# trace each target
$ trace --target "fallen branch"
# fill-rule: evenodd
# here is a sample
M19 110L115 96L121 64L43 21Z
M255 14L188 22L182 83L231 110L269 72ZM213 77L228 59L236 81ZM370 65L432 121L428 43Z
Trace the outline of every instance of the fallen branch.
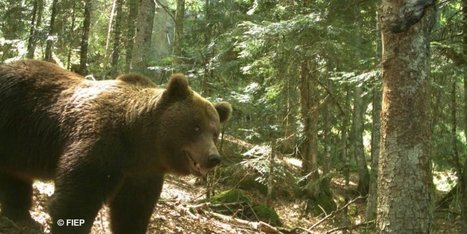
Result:
M223 215L218 213L205 211L205 213L211 216L221 220L224 222L238 224L244 226L246 226L254 230L268 234L281 234L283 233L276 228L266 223L261 221L257 222L253 222L240 219L229 216Z
M372 221L363 222L358 224L345 226L341 227L337 227L330 230L325 233L327 234L342 230L352 230L357 228L361 226L367 226L375 223L375 220L370 220Z
M307 229L303 228L300 228L300 229L309 233L313 233L311 230L318 226L325 221L334 216L338 213L346 208L350 205L354 203L359 200L366 198L366 196L360 196L356 198L348 202L348 203L341 207L333 211Z

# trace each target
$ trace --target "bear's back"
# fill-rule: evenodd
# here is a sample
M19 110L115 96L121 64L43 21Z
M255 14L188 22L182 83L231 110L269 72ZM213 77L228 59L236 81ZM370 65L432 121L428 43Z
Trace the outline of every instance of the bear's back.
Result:
M0 164L5 165L10 164L9 161L15 161L28 162L27 158L31 155L35 155L43 160L37 160L35 165L29 165L32 174L40 174L39 168L49 168L45 171L51 171L55 167L54 163L49 163L55 160L45 159L51 157L56 158L63 144L63 133L59 126L59 117L57 102L67 90L79 85L86 79L76 74L62 69L56 65L46 62L31 60L26 60L0 65ZM46 177L51 175L43 175L39 177ZM44 161L44 165L40 164Z

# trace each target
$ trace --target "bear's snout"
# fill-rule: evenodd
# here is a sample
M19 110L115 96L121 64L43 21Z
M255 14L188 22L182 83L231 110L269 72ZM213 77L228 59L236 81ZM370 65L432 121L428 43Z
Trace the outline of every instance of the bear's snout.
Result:
M222 159L222 157L220 155L216 154L212 154L208 156L208 161L207 165L209 169L210 168L214 167L219 164L221 163Z

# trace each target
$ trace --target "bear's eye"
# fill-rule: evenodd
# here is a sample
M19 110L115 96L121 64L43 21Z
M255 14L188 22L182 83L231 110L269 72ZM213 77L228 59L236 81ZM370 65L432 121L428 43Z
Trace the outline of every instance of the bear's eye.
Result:
M199 126L195 126L197 127L193 127L195 128L193 129L195 133L199 133L200 131L200 127Z

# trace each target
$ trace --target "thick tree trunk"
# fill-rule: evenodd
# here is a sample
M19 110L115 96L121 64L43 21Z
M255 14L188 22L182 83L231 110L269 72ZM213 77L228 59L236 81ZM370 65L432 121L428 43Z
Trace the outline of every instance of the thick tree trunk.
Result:
M150 49L150 45L152 33L152 29L155 10L155 4L153 0L142 0L140 3L138 12L137 16L135 41L133 46L130 70L141 72L143 72L146 70L148 63L147 59Z
M46 43L46 47L45 51L44 60L49 61L53 61L52 57L54 40L55 40L54 37L56 36L55 27L55 20L57 12L57 0L53 0L51 8L51 14L49 26L49 30L48 37Z
M405 19L398 13L410 11L407 1L393 0L382 0L382 44L383 96L381 122L381 150L379 159L377 225L379 233L430 233L432 222L432 205L431 196L432 180L430 155L431 139L430 116L430 100L428 74L429 70L429 40L430 32L434 22L434 6L427 6L424 10L424 15L416 22L412 22L413 18Z

